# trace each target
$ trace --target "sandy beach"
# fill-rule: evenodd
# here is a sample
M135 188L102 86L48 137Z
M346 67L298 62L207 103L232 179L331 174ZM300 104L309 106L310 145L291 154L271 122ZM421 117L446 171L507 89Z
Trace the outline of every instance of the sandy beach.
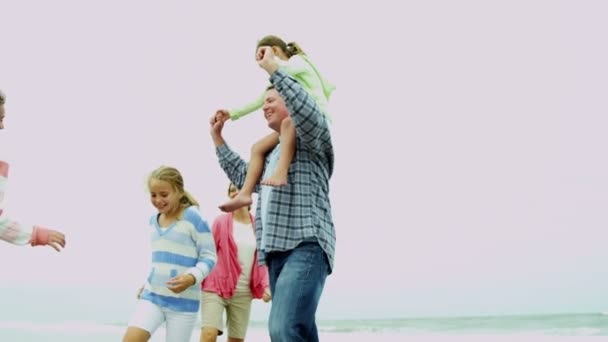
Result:
M492 335L407 335L395 333L322 333L320 335L320 341L327 342L345 342L343 341L356 342L385 341L424 342L491 342L495 341L500 342L545 342L570 341L574 342L593 341L606 341L606 336L562 336L530 335ZM270 341L266 332L261 330L252 330L248 335L247 341L257 342ZM225 341L225 339L218 339L218 341Z
M386 341L425 342L547 342L569 341L573 342L596 341L605 341L607 336L554 336L541 334L519 333L498 335L488 334L460 334L456 335L428 334L404 334L396 332L325 332L321 331L320 340L324 342L339 342L346 341L353 342ZM0 325L0 341L7 342L31 342L44 340L50 342L74 342L79 341L97 342L120 341L126 328L118 326L107 326L79 324L65 324L49 326L43 324L39 324L15 326ZM261 342L270 341L267 330L260 328L249 328L246 341ZM164 327L158 330L150 340L150 342L165 342L165 332ZM200 337L200 331L194 330L190 342L198 342ZM226 341L226 336L220 336L217 341Z

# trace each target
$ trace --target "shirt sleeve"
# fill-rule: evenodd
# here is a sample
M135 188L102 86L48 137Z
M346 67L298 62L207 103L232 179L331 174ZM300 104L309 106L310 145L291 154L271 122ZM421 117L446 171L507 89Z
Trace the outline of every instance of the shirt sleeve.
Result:
M214 239L208 224L201 216L198 210L192 207L186 209L184 215L184 219L190 222L196 230L192 232L193 238L196 243L198 258L196 265L187 271L194 276L196 280L196 284L200 284L204 279L212 270L215 266L217 259L216 249Z
M239 108L231 109L228 111L231 119L236 120L244 116L262 108L264 100L264 92L260 96L253 101Z
M297 135L308 148L318 153L323 153L332 148L329 127L324 115L314 99L299 83L288 75L283 70L279 69L271 75L270 80L284 99L289 110L291 119L296 129Z
M220 166L224 171L227 176L232 183L240 189L244 183L247 171L248 165L243 159L226 144L224 144L216 148L216 154L218 158ZM258 193L259 189L259 185L255 185L254 192Z
M4 197L8 182L8 172L9 164L3 161L0 161L0 239L16 245L27 245L31 240L33 228L33 225L24 225L10 219L5 211Z

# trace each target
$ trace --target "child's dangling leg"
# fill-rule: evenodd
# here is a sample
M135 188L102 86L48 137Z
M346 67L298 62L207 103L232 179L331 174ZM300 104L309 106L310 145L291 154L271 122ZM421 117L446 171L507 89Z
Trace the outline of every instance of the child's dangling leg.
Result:
M294 157L296 146L296 131L291 118L287 117L281 123L281 149L276 169L269 178L262 180L261 184L273 186L281 186L287 184L289 167Z
M242 207L252 205L252 194L258 181L262 174L264 167L265 155L270 151L278 144L279 135L276 133L272 133L253 144L251 152L251 158L249 163L246 177L243 185L238 194L234 198L219 206L220 210L227 212L231 212Z

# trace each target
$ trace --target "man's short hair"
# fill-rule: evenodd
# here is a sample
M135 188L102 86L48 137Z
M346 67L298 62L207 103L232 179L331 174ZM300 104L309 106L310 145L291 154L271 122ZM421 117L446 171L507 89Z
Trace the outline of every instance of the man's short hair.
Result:
M272 85L269 85L266 89L266 91L268 91L276 88L275 87L275 86L271 84Z
M3 92L0 89L0 105L1 105L5 104L5 100L6 98Z

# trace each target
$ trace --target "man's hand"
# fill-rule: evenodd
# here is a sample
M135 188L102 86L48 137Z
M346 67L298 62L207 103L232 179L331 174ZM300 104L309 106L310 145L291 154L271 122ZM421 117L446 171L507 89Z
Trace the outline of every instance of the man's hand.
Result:
M275 59L274 53L271 47L265 46L261 46L258 50L256 54L256 60L261 68L268 72L269 75L271 75L280 67Z
M218 109L215 114L210 120L210 124L212 125L216 122L214 121L220 120L223 122L225 122L229 120L230 119L230 115L228 110L224 109Z
M217 115L219 111L210 118L210 126L211 124L210 133L213 141L216 147L218 147L224 144L224 140L222 136L222 131L224 123L225 122L221 119L221 115Z

